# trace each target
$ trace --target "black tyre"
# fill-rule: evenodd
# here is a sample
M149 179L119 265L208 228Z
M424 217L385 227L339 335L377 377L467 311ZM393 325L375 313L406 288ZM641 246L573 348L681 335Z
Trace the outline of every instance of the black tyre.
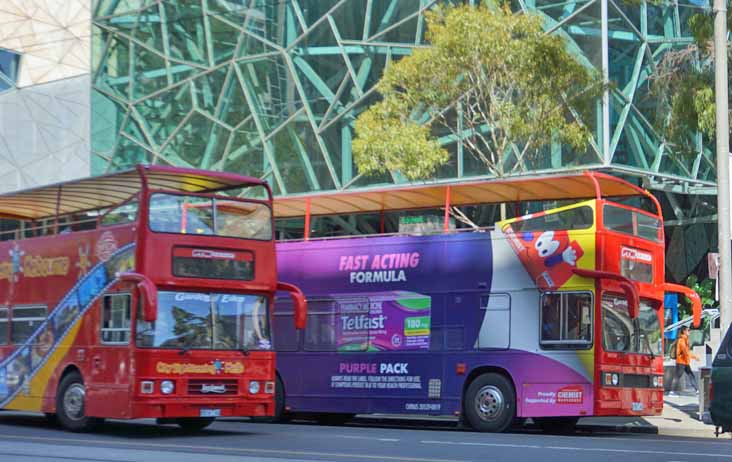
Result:
M187 432L197 432L202 430L208 427L214 422L215 418L179 418L175 419L175 423L182 429Z
M44 413L45 418L47 422L50 426L56 426L58 425L58 421L57 417L55 413Z
M291 420L292 415L285 410L286 397L284 385L278 374L275 382L275 413L273 419L274 422L286 422Z
M510 380L503 375L496 373L487 373L479 376L471 382L466 391L463 404L466 421L474 430L484 432L502 432L507 430L514 421L516 413L516 401L514 388Z
M551 434L571 434L575 432L577 423L580 417L552 417L550 418L538 418L534 419L536 424L541 428L543 432Z
M274 415L270 417L252 417L250 421L258 423L278 423L290 421L293 416L285 410L285 389L279 375L277 374L275 384Z
M94 418L90 417L85 414L85 403L86 389L82 378L80 374L76 372L72 372L64 377L59 384L56 401L56 418L63 428L75 432L83 432L91 430L102 422L102 419Z
M355 414L349 413L325 413L321 414L318 414L314 417L319 425L334 426L339 426L343 425L355 417Z

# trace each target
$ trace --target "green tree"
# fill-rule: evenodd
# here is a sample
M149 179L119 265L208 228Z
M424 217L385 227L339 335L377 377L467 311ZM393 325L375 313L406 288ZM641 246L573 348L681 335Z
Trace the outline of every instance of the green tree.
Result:
M355 124L357 136L353 143L354 160L361 173L398 171L410 179L428 177L449 160L449 154L438 142L436 135L450 135L461 141L465 150L480 160L491 174L498 176L525 170L527 161L538 154L540 148L554 141L566 143L578 149L586 148L591 135L583 120L589 119L603 86L601 77L592 69L587 69L570 54L561 36L544 33L541 17L527 13L514 13L507 7L487 2L481 6L451 6L434 9L426 14L426 39L432 46L416 50L412 55L389 66L377 88L384 98L359 116ZM515 158L509 169L504 165L509 153Z
M651 91L657 106L655 126L674 153L687 156L694 156L699 150L696 135L700 134L713 143L716 125L715 115L714 82L713 12L710 10L690 16L688 25L694 40L693 44L683 48L667 52L651 77ZM732 16L727 15L728 28L732 27Z

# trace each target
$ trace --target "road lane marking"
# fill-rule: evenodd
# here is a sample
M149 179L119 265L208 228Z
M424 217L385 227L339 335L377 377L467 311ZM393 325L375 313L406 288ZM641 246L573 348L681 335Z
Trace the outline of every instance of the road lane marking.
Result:
M451 441L429 440L423 440L419 443L431 445L444 445L498 447L509 447L521 449L555 450L562 451L591 452L624 453L677 456L692 456L714 458L721 458L732 459L732 454L689 453L666 451L659 451L632 449L593 448L565 446L526 445L495 443L463 442Z
M384 442L399 442L401 439L393 438L371 437L366 436L344 435L332 435L332 437L347 439L351 439L368 440Z
M101 439L86 439L24 436L20 435L0 435L0 440L10 440L14 442L23 441L37 441L61 443L78 443L87 447L91 445L95 446L114 445L121 447L129 447L139 449L151 448L168 450L174 452L181 449L197 451L211 451L249 453L274 455L279 454L310 457L344 457L356 459L383 461L426 462L471 462L465 459L446 459L392 456L382 455L371 455L340 453L333 453L313 451L280 450L253 448L244 448L217 446L199 446L176 444L168 444L133 442L125 442Z

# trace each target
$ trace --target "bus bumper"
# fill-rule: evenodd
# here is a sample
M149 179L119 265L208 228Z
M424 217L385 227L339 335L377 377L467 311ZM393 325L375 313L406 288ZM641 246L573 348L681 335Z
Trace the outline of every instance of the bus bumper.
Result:
M595 416L656 416L661 415L663 408L663 389L635 389L613 388L600 388L595 405Z
M264 400L238 399L240 400L202 402L198 400L179 400L171 401L167 400L153 401L149 400L141 401L132 401L131 406L131 418L172 418L195 417L262 417L274 415L274 399Z

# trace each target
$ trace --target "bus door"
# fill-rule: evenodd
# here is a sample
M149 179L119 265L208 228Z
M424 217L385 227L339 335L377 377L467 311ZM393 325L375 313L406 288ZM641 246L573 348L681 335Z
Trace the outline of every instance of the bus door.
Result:
M98 343L90 350L90 379L87 385L87 401L88 415L102 415L112 418L121 418L128 417L132 375L131 364L132 351L130 346L133 306L137 305L138 295L129 291L121 290L105 294L99 301Z

